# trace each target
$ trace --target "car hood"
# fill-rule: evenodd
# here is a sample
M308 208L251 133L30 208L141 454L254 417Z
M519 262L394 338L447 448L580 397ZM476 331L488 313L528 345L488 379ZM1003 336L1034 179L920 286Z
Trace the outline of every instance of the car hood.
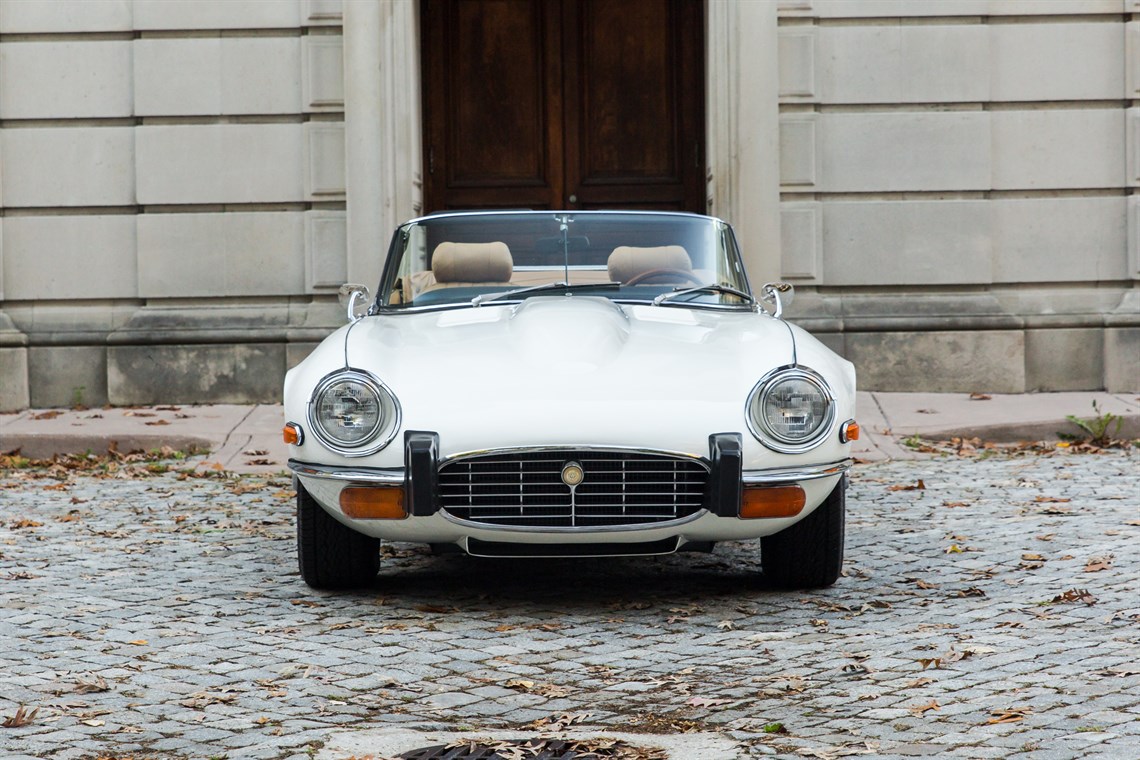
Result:
M404 410L403 429L439 431L444 455L508 445L640 445L660 449L706 453L709 431L743 431L746 395L765 372L794 361L793 333L787 324L761 313L640 305L621 305L604 298L573 296L530 297L519 304L378 316L359 320L346 331L344 348L347 365L376 374L393 391Z

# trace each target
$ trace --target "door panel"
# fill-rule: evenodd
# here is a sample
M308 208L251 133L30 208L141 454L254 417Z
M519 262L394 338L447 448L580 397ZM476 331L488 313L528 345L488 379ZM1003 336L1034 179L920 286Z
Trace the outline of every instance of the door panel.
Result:
M424 0L420 7L423 38L425 169L424 195L426 211L451 208L657 208L704 211L703 131L703 5L701 0Z
M612 181L676 179L676 90L671 70L670 10L668 0L643 0L633 3L610 0L587 0L579 5L578 29L569 29L581 46L577 69L566 73L570 101L580 104L576 112L567 114L567 122L576 126L575 144L580 147L577 180L585 184Z
M456 208L550 208L558 205L562 194L560 39L556 26L548 17L552 6L530 0L430 0L422 4L425 148L424 197L426 211Z

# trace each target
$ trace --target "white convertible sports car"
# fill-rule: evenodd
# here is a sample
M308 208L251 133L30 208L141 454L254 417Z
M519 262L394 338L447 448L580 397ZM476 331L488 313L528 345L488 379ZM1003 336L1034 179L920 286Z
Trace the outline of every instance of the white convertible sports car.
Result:
M379 540L424 542L436 549L487 557L622 556L710 550L717 541L761 538L761 567L773 585L817 588L835 583L843 560L845 494L850 442L856 437L854 368L806 332L780 319L792 289L784 283L768 283L753 296L730 225L713 217L667 212L514 211L447 213L411 220L395 231L375 300L360 286L345 286L350 323L335 332L285 378L285 432L297 493L297 538L301 575L314 588L339 588L371 584L379 568Z

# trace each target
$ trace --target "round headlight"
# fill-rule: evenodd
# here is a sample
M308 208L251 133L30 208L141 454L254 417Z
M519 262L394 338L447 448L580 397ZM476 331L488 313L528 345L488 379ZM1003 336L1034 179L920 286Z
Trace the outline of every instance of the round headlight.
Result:
M378 381L363 372L343 371L328 376L319 383L313 395L310 410L312 428L321 442L329 448L347 456L363 456L377 451L390 441L398 425L398 407L392 394Z
M828 433L835 414L832 394L824 381L814 373L802 367L777 371L764 378L753 390L749 400L748 418L752 432L765 445L777 451L788 453L802 452L816 445Z

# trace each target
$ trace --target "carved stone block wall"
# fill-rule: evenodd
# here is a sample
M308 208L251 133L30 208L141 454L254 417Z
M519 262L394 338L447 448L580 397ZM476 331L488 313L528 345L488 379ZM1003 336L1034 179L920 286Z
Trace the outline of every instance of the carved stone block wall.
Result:
M0 300L0 350L5 353L0 406L70 404L74 387L88 388L89 402L139 403L164 386L162 372L146 372L150 360L208 356L218 382L179 386L182 401L241 400L241 379L224 368L256 367L259 377L247 400L270 398L288 364L286 346L291 339L306 347L339 325L334 292L346 273L343 2L336 0L5 0L0 3ZM172 350L180 341L214 348Z
M1140 108L1128 108L1140 94L1140 24L1137 0L781 0L779 4L780 163L783 276L809 291L792 306L791 316L825 334L861 365L864 387L928 390L934 370L943 389L1066 390L1120 384L1115 354L1106 348L1110 331L1117 346L1140 322L1134 303L1140 283L1140 206L1132 192L1140 185Z

